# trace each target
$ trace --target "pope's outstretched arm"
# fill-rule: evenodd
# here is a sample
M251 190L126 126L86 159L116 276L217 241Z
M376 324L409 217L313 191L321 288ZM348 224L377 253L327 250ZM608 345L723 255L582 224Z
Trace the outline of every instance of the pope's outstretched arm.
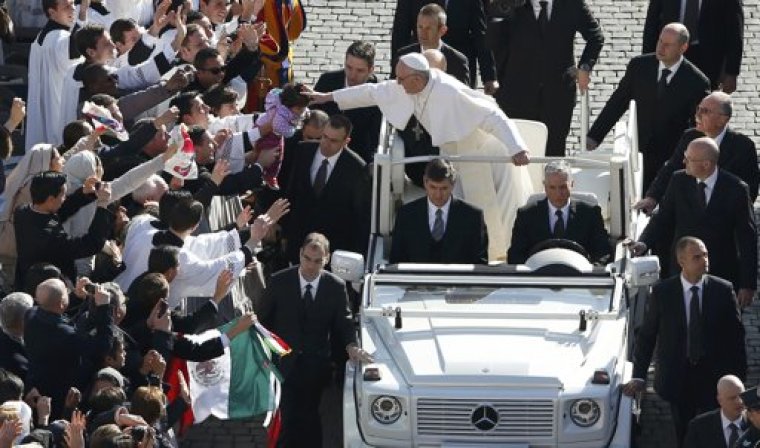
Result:
M380 97L384 95L389 95L393 94L390 90L396 85L396 81L387 81L375 84L363 84L351 87L340 89L330 93L311 92L307 93L311 98L313 104L322 104L333 101L337 103L338 107L342 110L374 106L380 106L382 102Z

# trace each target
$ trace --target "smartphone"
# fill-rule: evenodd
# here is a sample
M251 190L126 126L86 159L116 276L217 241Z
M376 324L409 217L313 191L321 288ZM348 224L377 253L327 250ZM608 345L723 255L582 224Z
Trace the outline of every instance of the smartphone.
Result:
M97 289L97 285L93 283L89 283L84 285L84 289L86 293L90 295L94 295L96 293Z
M161 300L159 303L159 310L158 317L161 318L165 315L168 310L168 304L165 300Z

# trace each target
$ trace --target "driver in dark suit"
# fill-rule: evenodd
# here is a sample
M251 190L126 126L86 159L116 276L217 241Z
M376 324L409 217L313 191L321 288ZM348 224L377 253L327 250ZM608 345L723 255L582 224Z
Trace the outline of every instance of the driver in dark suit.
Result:
M586 251L585 255L594 263L605 263L610 255L609 236L604 226L600 206L569 198L573 184L569 165L562 161L548 163L544 170L544 186L546 198L534 203L521 207L518 211L513 229L512 238L507 257L510 264L520 264L525 262L540 244L553 239L569 240L579 244Z

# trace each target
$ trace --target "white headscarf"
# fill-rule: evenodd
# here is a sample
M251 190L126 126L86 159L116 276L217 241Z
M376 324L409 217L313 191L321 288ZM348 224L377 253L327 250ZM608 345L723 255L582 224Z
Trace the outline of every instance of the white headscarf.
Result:
M28 184L34 175L46 171L50 170L50 164L55 146L48 144L37 144L32 147L22 158L7 178L6 187L3 193L4 205L2 211L0 211L0 221L8 221L16 208L25 204L14 203L17 193Z
M83 186L87 178L96 174L99 163L98 157L95 153L86 150L75 154L64 164L63 172L66 176L67 180L67 194L71 194L77 189Z

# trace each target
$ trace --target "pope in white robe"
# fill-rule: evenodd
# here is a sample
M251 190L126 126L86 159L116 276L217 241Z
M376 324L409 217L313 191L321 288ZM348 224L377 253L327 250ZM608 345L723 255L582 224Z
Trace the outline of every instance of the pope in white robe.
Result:
M68 69L83 60L76 50L72 41L73 9L73 4L70 24L63 24L50 19L32 44L29 59L29 81L27 101L27 111L26 146L27 150L36 144L43 143L58 144L62 139L62 128L58 125L61 121L61 106L64 81Z
M529 174L523 165L528 164L527 147L514 124L499 108L493 99L462 84L454 78L438 70L431 70L426 59L418 53L411 53L400 58L397 68L397 80L373 84L364 84L335 91L330 94L313 93L311 98L318 103L335 101L342 110L377 105L394 128L404 129L413 114L430 134L433 146L438 146L443 154L450 156L463 155L512 157L515 164L503 163L478 163L453 161L460 174L456 194L484 211L489 239L489 257L490 261L505 260L517 209L525 203L532 190Z

